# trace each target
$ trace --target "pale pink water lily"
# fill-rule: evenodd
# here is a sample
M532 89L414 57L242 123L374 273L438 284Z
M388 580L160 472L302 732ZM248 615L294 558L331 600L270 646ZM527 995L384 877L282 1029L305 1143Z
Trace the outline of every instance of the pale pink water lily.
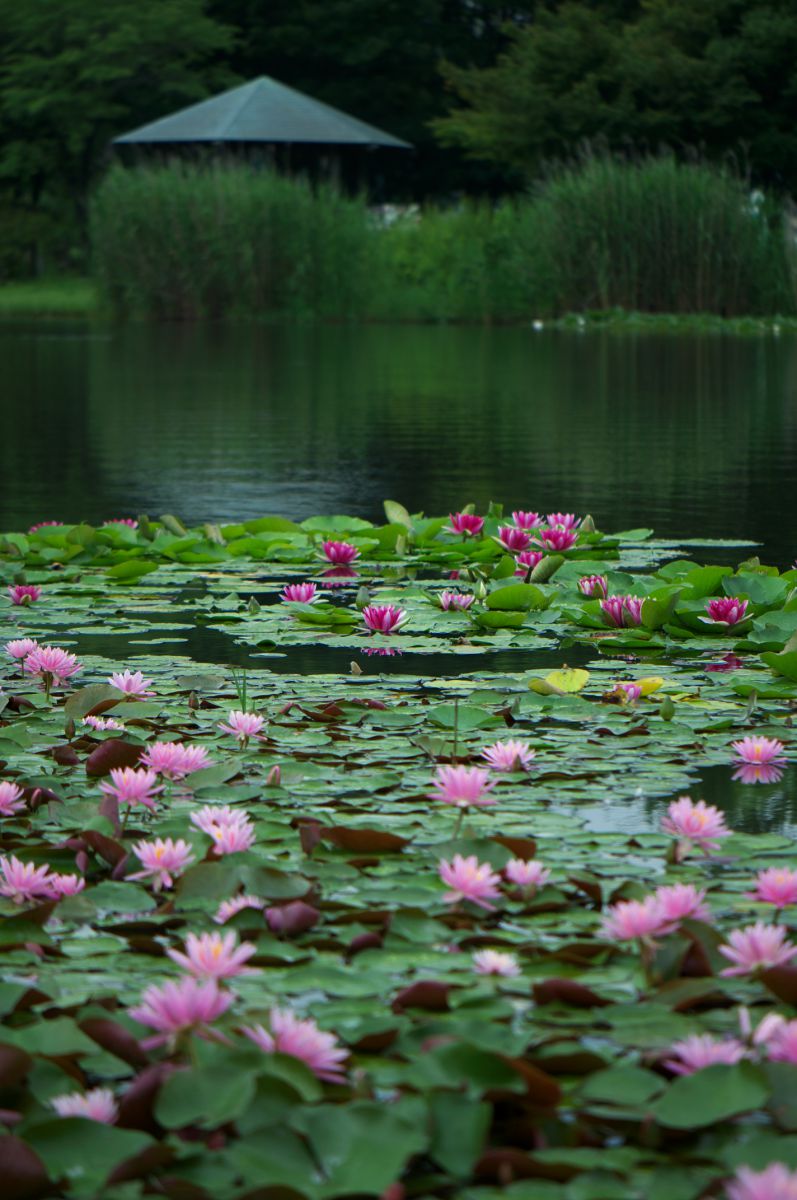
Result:
M669 1052L672 1057L664 1061L663 1065L676 1075L688 1075L718 1063L733 1065L748 1056L748 1050L743 1043L734 1038L717 1039L707 1034L694 1034L672 1044Z
M520 529L528 531L540 527L543 523L543 519L539 513L531 511L516 510L512 512L512 519L515 525Z
M182 780L195 772L211 765L212 761L204 747L176 742L154 742L140 757L140 761L163 777L170 780Z
M212 838L213 843L212 852L217 856L248 851L255 842L255 828L246 817L239 813L234 813L232 819L223 818L220 822L205 818L201 825L202 815L212 806L206 806L201 812L192 814L190 821ZM228 806L214 806L218 808L225 808Z
M526 890L530 891L545 886L551 875L551 871L537 860L512 859L503 867L503 873L509 881Z
M525 576L537 566L544 556L543 552L526 549L514 557L516 564L515 576Z
M102 522L103 526L120 525L133 529L137 529L139 525L138 520L133 518L111 518Z
M441 609L447 611L452 609L463 611L468 609L473 604L475 597L471 594L457 592L448 590L445 590L438 595L438 602Z
M409 616L407 612L399 607L391 605L382 605L372 604L366 606L362 611L362 617L369 630L385 634L397 633L409 620Z
M107 682L128 697L143 697L155 695L149 688L153 681L144 677L142 671L131 672L128 668L122 672L115 672L108 677Z
M156 1036L146 1039L143 1044L145 1048L151 1048L169 1041L179 1034L193 1030L203 1033L208 1025L226 1012L235 1000L234 994L220 988L214 979L197 980L192 976L185 976L176 981L170 980L161 985L151 985L143 992L140 1003L128 1009L128 1015L139 1023L156 1030Z
M662 910L662 906L654 895L650 895L641 900L630 900L620 901L608 908L602 920L601 936L612 941L640 940L649 942L654 937L665 932L666 922Z
M465 536L477 536L481 534L484 526L484 518L470 513L459 512L450 514L450 525L445 531Z
M600 609L607 624L614 627L633 627L641 624L643 599L630 595L611 595L600 601Z
M691 884L680 883L658 887L653 894L660 908L663 923L662 932L672 932L684 918L706 922L711 920L711 912L705 903L706 891Z
M576 517L573 513L554 512L547 514L546 518L547 524L550 528L557 528L567 530L572 530L577 528L581 523L581 519Z
M75 655L55 646L39 646L27 655L24 661L24 671L30 674L39 676L46 686L60 686L76 674L83 670L83 665L79 663Z
M243 749L248 743L249 739L258 735L264 727L265 722L264 718L255 713L238 710L230 710L227 720L228 724L220 723L217 728L237 738Z
M500 526L495 540L508 552L514 554L524 551L529 547L531 540L529 534L522 529L514 526Z
M504 977L516 977L521 973L521 969L514 954L488 949L474 952L473 957L474 972L481 975L494 975Z
M786 1062L797 1065L797 1020L786 1020L780 1017L777 1021L773 1021L767 1031L764 1041L767 1056L770 1060ZM778 1019L780 1014L770 1014Z
M287 602L308 603L315 603L323 599L318 592L315 582L303 582L286 585L281 594L283 600Z
M261 898L251 895L244 894L222 901L213 919L217 924L223 924L239 913L247 909L258 910L265 910L267 902Z
M746 599L741 600L735 597L714 598L706 603L707 618L701 618L709 623L723 624L729 626L736 625L745 619L748 603Z
M743 762L756 765L776 764L784 761L784 754L785 746L779 739L762 736L749 736L731 743L732 748Z
M439 766L436 771L433 782L434 791L428 794L429 798L463 809L470 807L487 807L496 803L496 799L489 794L496 784L489 777L489 772L485 769L460 766Z
M686 844L686 849L691 844L698 846L702 852L707 854L714 850L721 839L733 833L726 827L724 815L715 807L707 804L702 799L694 803L689 796L682 796L668 806L668 814L662 821L662 830L680 839Z
M164 785L158 785L158 776L154 770L143 768L115 768L110 771L110 780L99 785L101 791L121 804L126 804L130 806L141 805L153 812L156 808L156 798L164 789Z
M608 582L606 577L602 575L591 575L580 578L578 582L579 591L585 596L591 598L600 600L605 599L608 595Z
M490 769L501 772L528 771L537 752L527 742L513 739L509 739L505 741L498 741L481 751L481 756L488 764Z
M743 762L736 766L732 774L732 780L746 784L770 784L778 782L783 776L783 767L775 763L768 763L760 764Z
M111 1089L99 1087L84 1093L78 1092L68 1093L53 1097L49 1102L51 1106L60 1117L80 1117L104 1124L113 1124L118 1118L118 1108Z
M258 950L253 943L244 942L239 945L237 935L233 932L222 934L215 932L198 935L188 932L185 941L185 953L171 949L167 949L168 956L191 975L198 978L210 978L221 980L238 976L259 974L258 969L245 966L248 959Z
M455 853L452 861L440 860L438 866L440 878L451 890L444 894L444 899L450 903L457 903L466 899L487 910L493 911L495 907L490 901L499 897L500 877L493 872L489 864L479 862L476 855L465 857Z
M266 1053L279 1053L289 1055L302 1061L320 1079L335 1083L343 1082L346 1076L342 1065L348 1056L333 1034L322 1031L312 1019L301 1019L288 1009L273 1008L269 1015L270 1032L261 1024L242 1028L242 1032Z
M7 591L12 605L17 606L27 606L37 601L41 595L41 587L34 585L17 585L8 585Z
M542 529L534 539L546 552L560 552L568 550L577 543L578 535L574 529L558 528Z
M29 862L23 862L14 855L0 856L0 894L20 905L42 899L53 899L49 863L38 867Z
M338 565L346 565L350 564L360 557L360 550L352 544L344 541L327 540L322 543L321 547L324 557L331 563Z
M757 1171L747 1166L741 1166L726 1187L726 1200L797 1200L797 1171L791 1172L784 1164L777 1162L767 1166L763 1171Z
M789 963L797 954L797 947L788 941L788 931L781 926L757 922L749 926L732 930L727 937L727 942L719 947L719 952L733 964L719 972L724 976L741 976L751 974Z
M149 841L143 840L133 845L133 851L142 865L142 870L128 876L128 880L152 879L154 891L171 888L174 882L194 860L193 847L185 839L157 838Z
M225 804L219 805L206 804L201 808L191 813L190 820L194 826L210 836L219 828L238 824L243 820L247 819L246 814Z
M98 732L113 730L114 731L124 731L126 727L123 722L118 721L113 718L106 718L90 715L83 718L81 723L86 726Z
M797 871L779 867L773 867L759 872L755 879L755 891L745 894L748 898L773 905L778 909L797 903Z
M59 899L66 898L77 895L85 889L86 881L81 875L74 873L52 873L48 879L52 897Z
M22 790L15 784L9 781L2 781L0 784L0 815L5 816L12 816L25 809L25 804Z
M773 1012L767 1013L755 1028L753 1028L749 1010L743 1006L738 1013L739 1025L741 1033L746 1042L755 1048L767 1047L772 1040L778 1036L781 1030L787 1024L786 1020L781 1014Z
M6 643L4 647L6 653L15 660L23 660L39 648L39 643L35 639L27 638L12 640Z

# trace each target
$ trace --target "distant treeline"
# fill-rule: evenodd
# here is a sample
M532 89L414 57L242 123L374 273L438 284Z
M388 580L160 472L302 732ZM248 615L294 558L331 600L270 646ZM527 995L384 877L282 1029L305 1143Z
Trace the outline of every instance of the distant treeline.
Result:
M797 262L783 207L725 168L663 156L633 161L589 155L552 173L532 194L496 204L467 203L454 210L432 207L406 213L389 223L361 199L345 196L331 188L239 166L204 169L183 165L111 170L94 197L90 225L94 270L107 304L119 316L185 320L280 316L396 320L516 321L619 307L630 311L738 315L791 315L797 312Z

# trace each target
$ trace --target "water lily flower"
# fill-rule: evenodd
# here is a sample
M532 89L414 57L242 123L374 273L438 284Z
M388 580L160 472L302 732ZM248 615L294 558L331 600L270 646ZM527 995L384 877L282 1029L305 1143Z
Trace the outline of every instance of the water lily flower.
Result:
M630 595L611 595L600 601L600 607L607 624L616 627L631 627L641 625L643 599Z
M409 619L409 615L404 609L391 605L380 605L372 604L366 606L362 611L362 617L367 627L373 632L379 632L385 634L391 634L396 632L406 624Z
M787 1062L797 1065L797 1020L786 1020L777 1014L769 1014L779 1019L771 1023L766 1033L765 1043L767 1056L770 1060Z
M242 1032L266 1053L279 1053L289 1055L302 1061L320 1079L335 1083L344 1082L345 1074L341 1065L349 1055L341 1048L333 1034L321 1031L313 1019L300 1019L288 1009L273 1008L269 1015L270 1033L261 1024L242 1028Z
M109 684L122 692L128 697L141 697L154 695L154 692L147 690L153 681L145 678L141 670L131 673L128 668L121 672L117 672L110 675L107 680Z
M102 522L103 526L120 525L133 529L137 529L139 525L138 519L128 518L110 518Z
M489 780L489 772L481 768L471 768L460 766L439 766L436 771L433 782L434 791L428 794L429 798L460 808L477 807L487 807L496 803L496 799L489 794L496 784Z
M265 784L266 787L277 787L281 786L281 768L279 764L276 764L271 767L266 777Z
M705 903L706 891L699 889L692 884L678 883L657 888L653 894L660 907L664 926L661 932L672 932L682 920L687 918L700 921L710 921L711 913Z
M0 894L18 904L53 898L49 864L37 866L29 862L23 862L13 855L0 857Z
M41 587L34 585L9 585L7 589L12 605L17 606L26 606L32 604L40 598L41 594Z
M535 750L524 741L509 739L504 742L498 741L481 751L481 757L485 759L491 769L502 772L528 771L536 754Z
M741 600L735 597L724 597L710 600L705 606L708 617L708 622L722 624L729 626L735 625L744 620L749 600Z
M517 576L525 576L538 565L544 556L543 552L526 549L515 556L516 568L514 574Z
M215 979L196 980L192 975L175 980L169 980L162 985L150 985L143 993L139 1004L128 1009L128 1015L139 1023L157 1030L156 1036L147 1039L143 1044L146 1049L171 1041L176 1035L190 1031L204 1032L208 1025L226 1012L236 998L233 993L220 989Z
M464 900L469 900L485 910L493 911L495 907L490 901L499 897L500 877L492 871L489 864L479 862L475 855L467 857L455 854L452 861L440 860L438 866L440 878L451 890L444 894L444 899L451 904Z
M25 803L23 797L23 791L14 783L7 781L2 781L0 784L0 815L5 816L12 816L25 809Z
M578 536L576 530L561 528L542 529L534 540L547 552L560 552L568 550L576 544Z
M542 517L538 513L531 511L516 510L512 512L512 519L515 525L520 529L528 531L537 528L543 524Z
M39 644L35 639L27 638L12 640L6 643L4 647L6 653L15 660L23 660L39 648Z
M352 544L344 541L327 540L323 542L321 547L323 554L328 561L336 565L348 565L360 557L360 550Z
M578 527L581 523L581 519L576 517L573 513L554 512L547 515L546 520L549 528L555 528L567 530L572 530Z
M502 870L508 880L530 893L547 883L551 875L551 871L537 860L511 859Z
M726 1200L797 1200L797 1171L790 1172L784 1164L777 1162L771 1164L761 1171L756 1171L747 1166L740 1167L726 1188Z
M264 910L267 902L259 897L243 894L221 902L213 920L219 924L224 924L238 913L247 909Z
M608 582L606 577L602 575L591 575L580 578L578 582L579 591L586 597L597 599L605 599L608 595Z
M57 899L62 899L77 895L85 889L86 882L83 877L75 873L52 873L48 880L52 896Z
M140 761L163 777L170 780L181 780L198 770L206 768L212 762L204 747L173 742L154 742L140 757Z
M702 852L707 854L715 849L720 839L729 836L733 832L726 827L724 815L715 806L707 805L702 799L695 803L686 795L668 805L668 815L662 821L662 830L684 841L686 850L691 843L697 845Z
M228 724L220 723L218 728L236 737L239 741L241 748L245 748L250 738L258 735L265 724L265 719L257 714L240 710L231 710L228 715Z
M749 926L732 930L728 935L727 942L719 947L719 952L734 964L719 973L724 976L734 976L751 974L790 962L797 953L797 947L787 941L787 930L781 926L757 922Z
M626 704L634 704L639 700L642 694L642 689L640 685L632 682L617 682L610 693L608 693L608 698L615 698Z
M311 603L316 603L322 599L317 590L316 584L312 582L305 582L286 585L281 594L283 600L288 602Z
M779 739L760 736L751 736L731 743L732 748L743 762L757 765L783 762L785 746Z
M257 969L246 967L245 963L258 950L254 944L247 942L237 945L237 936L233 931L224 935L215 932L199 935L188 933L185 940L185 953L171 949L167 949L168 956L191 975L200 978L210 978L221 980L237 976L258 974Z
M498 530L498 534L495 540L508 552L514 554L526 550L531 542L530 536L523 529L512 526L500 526Z
M663 1065L676 1075L688 1075L717 1063L734 1064L747 1057L749 1052L742 1042L734 1038L717 1039L708 1034L702 1035L694 1034L672 1044L669 1052L673 1057L664 1061Z
M484 518L473 514L460 512L450 514L450 526L446 528L446 531L451 533L474 537L480 535L483 529L484 523Z
M784 868L770 868L760 871L757 875L755 881L755 892L745 893L748 898L774 905L777 909L797 903L797 871Z
M732 780L748 784L770 784L778 782L783 777L783 769L776 763L760 764L744 762L735 767L732 776Z
M209 834L213 841L212 852L218 856L234 853L244 852L250 849L256 838L254 827L249 820L244 817L239 817L235 823L218 826L210 830Z
M50 686L60 686L83 669L83 665L78 662L76 656L58 647L49 646L38 646L28 654L24 660L24 671L30 674L39 676L48 691Z
M52 520L41 521L30 526L28 530L28 534L34 534L43 528L54 527L61 527L62 521Z
M53 1097L49 1102L52 1107L60 1117L80 1117L106 1124L113 1124L118 1118L118 1108L111 1089L99 1087L85 1093L75 1092Z
M655 936L666 932L666 922L661 904L655 895L650 895L641 900L620 901L609 907L602 920L601 935L605 938L615 941L638 940L649 942Z
M116 799L119 804L141 805L155 812L156 804L155 797L164 790L164 786L157 784L157 775L154 770L141 768L115 768L110 770L110 780L100 784L100 790L110 797Z
M488 949L473 953L473 965L476 973L482 975L493 975L505 977L516 977L521 973L521 969L514 954Z
M170 838L157 838L149 841L140 841L133 845L133 852L142 864L143 869L127 877L129 880L152 879L154 890L168 889L172 887L175 879L195 860L191 845L183 839L174 840Z
M83 718L81 723L86 726L94 730L99 732L111 730L116 731L124 731L126 727L123 722L118 721L113 718L106 718L90 715Z
M471 594L461 593L448 590L445 590L437 596L440 608L445 611L452 609L463 611L468 609L473 603L476 598Z

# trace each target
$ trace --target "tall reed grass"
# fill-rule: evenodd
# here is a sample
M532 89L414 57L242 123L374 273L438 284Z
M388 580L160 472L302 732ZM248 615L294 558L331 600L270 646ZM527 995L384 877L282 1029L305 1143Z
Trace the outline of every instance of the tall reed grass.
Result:
M663 156L630 162L595 155L553 171L530 195L495 204L467 203L455 209L427 209L419 216L382 229L361 198L346 197L333 188L236 165L201 168L179 164L111 170L95 194L90 221L96 276L106 299L119 314L184 319L272 315L435 321L515 321L595 310L743 315L790 315L797 312L795 256L779 203L755 193L732 170Z

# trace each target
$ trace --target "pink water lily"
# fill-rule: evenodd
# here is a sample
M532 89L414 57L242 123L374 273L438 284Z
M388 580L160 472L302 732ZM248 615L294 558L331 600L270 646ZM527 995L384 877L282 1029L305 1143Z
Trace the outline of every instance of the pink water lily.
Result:
M526 549L520 553L515 558L516 566L515 575L525 577L529 572L533 570L544 557L543 552Z
M258 949L253 943L244 942L239 945L237 935L233 932L222 934L215 932L198 935L188 932L185 941L185 953L171 949L167 949L168 956L191 975L200 978L210 978L221 980L238 976L259 974L258 969L246 967L246 962Z
M489 779L489 772L485 769L460 766L439 766L436 771L433 782L434 791L428 794L429 798L462 809L470 807L487 807L496 803L496 799L490 793L496 784Z
M538 860L511 859L503 868L503 872L506 878L529 893L533 893L537 888L542 887L547 883L551 875L551 871Z
M218 728L225 732L230 734L238 739L242 748L246 747L250 738L258 736L265 725L265 719L257 714L240 710L231 710L228 715L228 724L220 723Z
M406 611L396 606L371 604L362 609L362 616L366 625L371 631L386 634L396 633L408 622L409 616Z
M14 855L0 856L0 895L4 896L19 905L42 899L53 899L49 864L38 866L29 862L23 862Z
M459 512L450 514L450 525L446 531L451 533L474 537L480 535L483 529L484 523L484 518L470 513Z
M41 595L41 587L34 585L21 585L9 585L7 589L12 605L17 606L27 606L33 603L39 599Z
M59 686L84 669L75 656L59 647L38 645L27 656L24 661L24 669L27 673L38 676L43 682L48 690L50 686Z
M510 978L517 976L522 972L515 956L511 953L487 949L473 953L473 965L476 973L482 975L493 975Z
M438 597L439 605L442 610L447 611L452 609L462 611L466 610L473 604L475 597L471 594L461 593L448 590L444 590Z
M12 816L25 809L25 804L22 790L14 783L7 781L2 781L0 784L0 816Z
M664 1066L676 1075L688 1075L717 1063L734 1064L747 1057L749 1052L743 1043L734 1038L717 1039L707 1034L703 1035L694 1034L672 1044L669 1053L673 1056L664 1061Z
M493 911L495 906L489 902L499 897L500 877L492 871L488 863L480 863L475 855L467 857L455 854L452 861L440 860L438 867L440 878L451 890L444 894L444 899L450 903L457 903L463 900L468 900L489 911Z
M481 751L481 757L487 762L490 769L501 772L528 771L537 752L531 747L528 742L511 739L504 741L498 741Z
M709 600L706 605L706 609L708 622L722 624L729 626L736 625L745 619L748 603L746 599L741 600L735 597L725 597Z
M512 519L515 525L520 529L528 531L539 527L544 523L541 515L536 512L530 511L516 510L512 512Z
M164 789L164 785L158 785L158 776L154 770L141 768L115 768L110 771L110 780L100 784L100 790L120 804L127 804L128 806L141 805L153 812L156 807L156 798Z
M182 780L196 771L209 767L212 761L204 747L176 742L155 742L140 756L140 761L164 778L171 780Z
M527 549L531 541L529 534L522 529L512 526L500 526L495 540L508 552L514 554L521 552Z
M710 911L705 903L706 891L691 884L680 883L658 887L653 894L660 908L663 924L663 932L672 932L681 921L687 918L705 922L711 919Z
M106 520L102 523L104 527L115 525L124 526L133 529L137 529L139 525L138 520L133 518L111 518Z
M324 557L331 563L338 565L348 565L360 557L360 550L352 544L344 541L327 540L322 543L321 547Z
M256 838L254 827L246 818L240 818L236 823L219 826L209 832L213 842L212 852L218 856L248 851L254 843Z
M755 880L755 891L746 894L748 898L774 905L778 909L797 903L797 871L784 868L773 867L759 872Z
M141 670L131 673L128 668L121 672L116 672L111 674L107 681L112 686L121 691L125 696L139 698L154 695L152 691L148 690L153 681L145 678Z
M133 852L139 860L143 869L127 877L130 880L151 879L155 891L172 888L174 882L194 860L193 850L190 844L183 839L157 838L150 841L140 841L133 845Z
M315 603L323 599L318 592L315 582L304 582L286 585L281 594L283 600L287 602L310 603Z
M248 909L257 910L265 910L267 901L252 895L243 894L221 902L217 911L213 918L216 923L223 924L239 913Z
M788 932L784 927L757 922L752 925L732 930L728 935L726 943L719 946L719 952L734 964L719 973L724 976L739 976L751 974L789 963L797 954L797 947L788 941Z
M578 527L581 523L581 519L576 517L573 513L554 512L547 514L546 520L549 528L557 528L567 530L572 530Z
M106 718L90 715L83 718L81 723L86 726L98 732L111 731L124 731L126 727L123 722L118 721L113 718Z
M602 575L591 575L580 578L578 582L578 586L579 590L584 596L600 600L605 599L608 595L608 583L606 577Z
M605 620L608 625L616 627L633 627L641 624L643 599L630 595L611 595L600 601L600 608Z
M726 1200L797 1200L797 1171L791 1172L784 1164L777 1162L771 1164L761 1171L756 1171L747 1166L740 1167L726 1188Z
M77 1092L59 1095L52 1098L49 1103L60 1117L80 1117L105 1124L113 1124L117 1119L119 1111L112 1092L109 1088L98 1087L85 1093Z
M625 704L634 704L641 698L642 692L641 686L632 682L617 682L610 693L608 693L608 698L612 699L616 699Z
M534 539L546 552L560 552L568 550L577 543L578 535L574 529L562 528L557 528L542 529Z
M779 739L762 736L749 736L731 743L732 748L743 762L755 765L763 765L783 762L785 746Z
M288 1009L272 1008L269 1017L270 1032L261 1024L242 1028L242 1032L266 1053L279 1053L289 1055L302 1061L320 1079L335 1083L344 1082L345 1076L342 1064L348 1056L333 1034L321 1031L313 1019L300 1019Z
M75 873L52 873L49 877L48 881L52 897L62 899L77 895L85 890L86 882L82 876Z
M15 660L23 660L39 648L39 643L35 639L27 638L12 640L6 643L4 647L6 653Z
M620 901L607 909L602 921L601 936L611 941L639 940L648 942L656 936L665 932L667 923L660 903L654 895L650 895L641 900Z
M156 1036L145 1039L144 1048L152 1048L170 1041L177 1035L190 1031L205 1032L208 1025L226 1012L236 998L231 992L220 989L215 979L198 980L191 976L185 976L176 981L170 980L161 985L151 985L143 992L140 1003L128 1009L129 1016L141 1024L156 1029Z
M687 850L694 843L705 855L714 850L721 839L730 835L732 831L726 827L723 814L715 807L707 804L702 799L694 803L689 796L682 796L668 806L668 815L662 821L662 827L664 831L682 840Z

